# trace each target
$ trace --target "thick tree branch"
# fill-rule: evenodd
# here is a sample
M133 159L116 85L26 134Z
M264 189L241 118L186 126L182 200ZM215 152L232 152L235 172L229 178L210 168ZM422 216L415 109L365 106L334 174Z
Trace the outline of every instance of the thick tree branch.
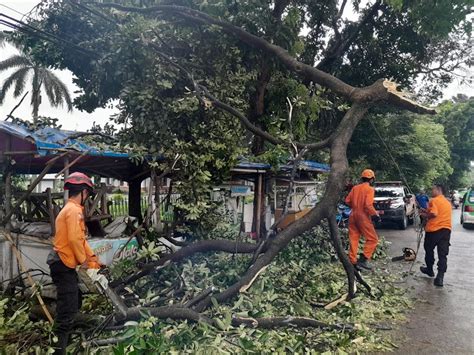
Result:
M325 54L323 59L316 65L317 68L323 70L328 70L333 62L344 55L347 50L355 40L364 26L373 18L379 9L381 4L381 0L377 0L367 11L360 21L357 24L355 28L350 28L346 33L340 34L337 26L337 22L340 18L346 2L344 0L339 12L336 16L336 21L333 20L333 28L335 32L334 40L330 41L330 45Z
M202 86L199 86L199 94L207 99L211 105L220 109L238 118L247 130L261 137L271 143L277 145L291 146L290 142L274 136L253 124L246 116L234 107L223 102L218 99L211 94L210 94L208 90ZM311 143L294 142L293 144L302 149L313 150L321 149L329 146L333 136L331 136L319 142Z
M297 73L302 76L309 75L313 81L323 86L328 88L344 97L349 98L356 88L334 77L315 68L299 62L281 47L270 43L258 36L248 33L243 29L225 21L214 18L200 11L181 6L173 5L160 5L144 8L130 7L112 3L95 3L96 7L111 8L126 12L133 12L148 15L155 13L167 13L180 16L198 24L215 25L221 27L224 32L235 36L243 42L267 53L275 56L292 71Z
M343 248L341 240L339 234L339 230L335 216L328 217L331 239L337 255L344 268L345 269L348 281L348 295L349 299L354 298L356 290L355 283L355 277L354 272L355 270Z
M224 32L235 36L240 40L250 46L274 56L292 72L305 79L308 79L320 85L329 89L335 93L354 103L375 103L386 102L394 106L419 113L426 113L433 114L435 111L419 105L408 99L400 92L394 92L389 89L378 81L370 86L363 88L354 87L337 78L336 77L309 65L302 63L297 60L281 47L273 44L260 37L247 32L243 29L223 20L217 19L200 11L181 6L173 5L159 5L146 8L141 8L125 6L112 3L95 3L96 7L111 8L121 11L139 13L145 16L156 13L166 13L182 17L190 21L198 24L215 25L221 28Z
M124 279L118 280L111 283L111 287L117 287L129 284L149 274L159 267L171 262L178 262L196 253L213 252L224 252L233 253L252 254L257 248L257 244L249 243L237 243L230 240L203 240L195 242L184 247L171 254L164 255L162 258L157 261L151 263L145 264L141 271L135 274L130 275Z
M291 224L278 234L275 237L269 245L267 250L257 258L255 262L241 279L222 292L213 296L218 302L224 302L238 294L242 286L249 284L254 277L258 274L260 270L269 264L279 252L285 248L292 239L300 235L319 224L323 218L328 218L332 215L338 200L339 193L342 189L345 180L345 176L348 166L346 155L346 149L355 128L367 111L368 107L364 105L355 104L345 115L343 119L331 146L331 170L324 195L319 203L308 213L298 221ZM196 306L196 310L200 311L208 307L211 303L210 296L201 302Z

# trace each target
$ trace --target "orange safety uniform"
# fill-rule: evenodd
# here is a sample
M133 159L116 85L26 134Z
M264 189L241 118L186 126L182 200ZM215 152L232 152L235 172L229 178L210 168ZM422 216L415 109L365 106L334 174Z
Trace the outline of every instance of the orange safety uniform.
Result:
M433 198L429 201L428 208L428 212L434 215L435 217L429 219L425 227L426 232L435 232L442 229L452 229L452 208L451 203L442 195Z
M63 264L70 268L76 268L76 266L84 264L87 260L87 268L101 268L97 258L86 240L86 230L84 218L84 208L78 203L70 199L58 215L56 219L56 231L54 239L54 249L58 254Z
M356 264L357 262L357 256L359 245L359 241L362 234L365 238L365 242L363 254L369 261L372 256L378 243L378 237L371 219L371 217L377 215L377 212L374 207L374 188L367 182L354 186L345 201L347 205L351 207L352 211L349 220L349 244L350 242L349 257L351 263Z

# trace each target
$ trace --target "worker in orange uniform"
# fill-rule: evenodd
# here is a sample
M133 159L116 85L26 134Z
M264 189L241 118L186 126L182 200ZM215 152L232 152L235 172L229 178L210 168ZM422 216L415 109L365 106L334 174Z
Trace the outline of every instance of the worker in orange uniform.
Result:
M443 287L444 275L447 270L447 256L449 252L450 240L452 225L452 207L450 201L444 196L445 192L443 185L434 185L432 189L432 197L428 204L428 208L422 210L421 214L427 221L425 228L425 238L424 242L425 256L425 260L426 266L419 267L421 272L431 277L434 277L433 265L435 260L434 253L435 246L437 248L438 258L438 272L434 282L435 286Z
M57 296L55 324L55 333L58 339L57 344L52 344L56 349L55 354L66 354L66 350L69 340L69 335L73 325L74 319L81 306L82 298L79 288L76 268L100 268L100 263L86 240L86 231L83 211L85 202L93 190L93 182L87 175L77 172L69 175L65 180L64 188L69 191L69 200L56 218L56 231L53 243L54 247L48 256L47 262L50 267L51 276L57 290Z
M365 169L361 175L361 183L353 187L345 201L352 209L349 221L349 258L352 264L358 269L363 268L369 270L373 268L369 262L375 250L378 243L378 238L372 220L373 217L377 217L380 221L380 216L373 206L374 202L374 189L372 186L375 180L375 174L371 169ZM357 256L359 245L359 241L362 234L365 239L364 249L357 261Z

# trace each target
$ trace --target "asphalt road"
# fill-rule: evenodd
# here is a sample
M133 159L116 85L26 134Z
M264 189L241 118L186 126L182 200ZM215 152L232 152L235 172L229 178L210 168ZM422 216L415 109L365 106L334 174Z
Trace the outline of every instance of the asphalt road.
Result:
M415 299L415 308L408 313L409 322L403 325L394 335L399 348L394 352L398 354L474 354L474 229L470 230L463 229L459 222L460 213L458 209L453 211L453 228L450 251L448 258L448 268L444 281L444 288L434 287L432 278L426 277L419 272L419 267L424 264L424 251L422 245L418 257L413 269L414 273L406 278L406 285L410 291L410 295ZM401 255L402 247L410 247L416 250L416 233L412 227L404 231L393 229L379 229L378 233L391 242L390 251L391 256ZM394 270L410 269L407 262L392 263Z

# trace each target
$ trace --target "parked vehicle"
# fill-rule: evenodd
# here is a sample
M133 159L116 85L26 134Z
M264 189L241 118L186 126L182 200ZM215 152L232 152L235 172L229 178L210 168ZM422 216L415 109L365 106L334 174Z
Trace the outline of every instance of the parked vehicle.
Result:
M377 182L375 185L375 191L374 206L380 215L382 223L394 223L402 230L406 229L410 223L413 223L416 207L416 200L414 195L410 193L407 187L405 187L401 181L390 181L388 182Z
M467 228L468 225L473 225L474 223L474 188L470 188L464 195L462 200L461 215L461 219L460 221L464 228Z
M339 205L338 203L338 209L337 213L336 218L337 223L340 228L344 228L348 227L350 214L351 214L351 208L345 204L344 203L340 203Z

